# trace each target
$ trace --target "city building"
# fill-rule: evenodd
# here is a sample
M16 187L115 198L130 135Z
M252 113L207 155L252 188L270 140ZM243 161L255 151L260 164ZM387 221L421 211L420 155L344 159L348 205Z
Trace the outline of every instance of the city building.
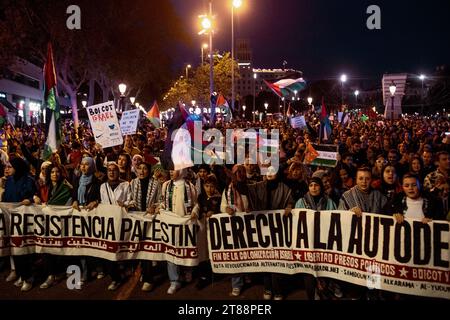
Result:
M30 125L41 122L41 108L43 104L43 72L42 67L39 67L28 61L17 58L14 64L9 67L0 78L0 103L7 109L8 121L14 124L19 124L24 121ZM59 105L66 106L70 105L69 100L62 97L58 97Z
M280 68L255 68L252 61L253 56L248 39L236 39L236 53L235 57L238 62L240 78L235 80L235 85L236 95L239 100L247 96L257 95L263 91L271 91L264 82L263 79L271 83L283 78L297 78L302 77L303 73L300 71L292 69Z

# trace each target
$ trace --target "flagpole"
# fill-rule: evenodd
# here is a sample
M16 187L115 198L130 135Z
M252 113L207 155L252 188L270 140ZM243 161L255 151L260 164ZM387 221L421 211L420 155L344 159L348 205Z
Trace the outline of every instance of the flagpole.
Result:
M210 59L210 109L215 108L215 106L214 106L211 98L214 90L213 68L214 60L212 46L213 48L212 38L212 34L213 30L212 27L209 31L209 39ZM212 17L212 0L210 0L209 3L209 13L211 19ZM212 126L213 124L215 119L211 119L212 121ZM215 111L214 113L214 118L215 116Z

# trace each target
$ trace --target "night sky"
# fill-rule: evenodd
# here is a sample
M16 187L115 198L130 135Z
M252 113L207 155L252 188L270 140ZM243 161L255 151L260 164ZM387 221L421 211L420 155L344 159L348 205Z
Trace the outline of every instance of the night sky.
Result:
M450 0L409 1L405 0L378 1L352 0L339 1L327 0L243 0L246 5L235 14L235 38L249 38L253 53L254 67L282 67L283 59L288 62L287 67L303 71L305 79L333 79L344 71L353 79L370 79L381 78L382 74L388 72L432 73L437 65L450 64ZM199 30L197 15L207 11L208 0L171 0L184 23L188 34L192 35L190 46L181 49L176 59L180 69L185 63L198 63L200 59L200 44L207 41L207 37L196 35ZM213 0L213 11L217 16L218 30L214 40L214 47L222 51L231 51L231 17L230 0ZM366 12L367 7L373 3L381 7L381 30L368 30L365 22L369 16Z

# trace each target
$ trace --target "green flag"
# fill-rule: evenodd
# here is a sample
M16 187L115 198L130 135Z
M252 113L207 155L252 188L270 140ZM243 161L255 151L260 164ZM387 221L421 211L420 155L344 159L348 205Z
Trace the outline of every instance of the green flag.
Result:
M44 108L46 108L47 139L44 148L42 158L46 161L55 151L56 153L61 142L61 121L60 108L57 99L56 74L51 43L48 43L47 60L44 66Z

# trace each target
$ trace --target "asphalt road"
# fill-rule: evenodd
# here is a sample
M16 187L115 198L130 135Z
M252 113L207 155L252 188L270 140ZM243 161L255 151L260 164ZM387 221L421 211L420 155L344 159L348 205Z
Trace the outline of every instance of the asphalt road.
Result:
M210 284L206 287L200 290L196 288L197 280L194 273L194 280L190 283L183 283L183 287L173 295L166 294L170 284L167 275L166 267L164 263L159 263L155 280L155 285L153 290L149 292L144 292L140 290L142 284L139 280L140 276L139 271L133 273L127 279L116 291L108 291L107 288L112 280L107 276L101 280L95 279L86 283L81 290L68 290L66 283L66 278L61 279L54 285L47 289L40 289L39 286L45 279L36 279L33 288L27 292L21 292L19 288L15 287L12 282L6 282L5 280L9 273L8 269L0 271L0 300L184 300L188 301L199 300L234 300L238 301L253 300L263 300L263 283L261 274L251 274L251 283L246 283L239 297L233 297L229 295L231 288L231 277L228 275L223 275L215 274ZM290 300L306 300L306 294L304 289L303 278L302 274L293 276L286 276L282 282L286 292L285 299Z

